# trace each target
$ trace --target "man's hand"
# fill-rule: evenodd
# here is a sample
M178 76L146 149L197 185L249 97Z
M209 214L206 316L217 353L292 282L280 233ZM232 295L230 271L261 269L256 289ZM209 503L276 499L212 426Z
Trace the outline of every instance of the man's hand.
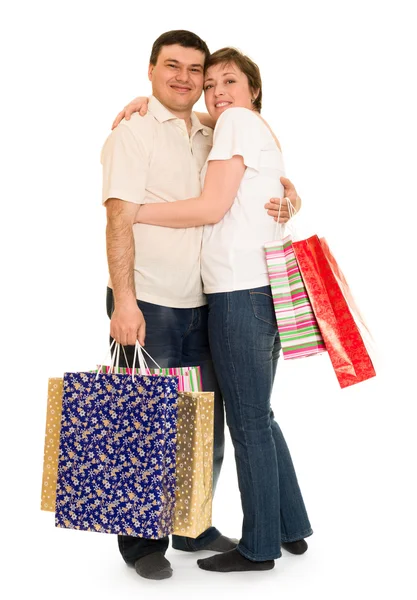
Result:
M116 341L124 346L129 345L135 345L137 339L142 347L145 345L146 325L142 311L140 310L135 302L131 304L127 305L116 306L111 318L110 325L110 334Z
M290 200L295 212L298 212L301 206L301 199L297 194L295 187L289 179L285 177L281 177L280 180L284 188L284 198L271 198L264 208L267 209L268 215L272 216L276 222L279 214L279 223L286 223L291 217L286 197Z
M112 125L112 130L114 130L124 117L128 121L134 112L138 112L142 116L146 115L148 109L149 97L138 97L134 99L127 105L124 108L117 116L114 121Z

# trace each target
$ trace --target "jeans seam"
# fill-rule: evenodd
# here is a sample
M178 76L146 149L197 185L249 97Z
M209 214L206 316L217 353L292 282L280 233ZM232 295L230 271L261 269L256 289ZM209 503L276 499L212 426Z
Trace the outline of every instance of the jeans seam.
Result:
M288 536L281 536L281 541L290 543L293 542L298 541L307 537L311 536L313 533L313 531L311 527L308 528L295 535L287 537Z
M181 336L181 338L183 341L192 330L194 327L195 329L194 317L193 312L199 309L191 309L192 313L191 314L191 320L188 328L185 333ZM198 312L198 325L200 321L200 316Z
M274 560L281 557L282 553L279 549L279 553L278 556L264 555L254 555L256 554L250 552L239 543L237 547L238 552L243 556L248 559L256 562L261 562L269 560Z
M249 292L251 296L254 295L263 295L267 296L272 300L273 300L273 296L272 295L265 292L258 292L251 290Z
M239 414L242 430L244 436L246 448L248 448L248 444L247 440L246 431L243 420L242 415L240 396L238 382L236 375L236 371L234 363L233 355L231 350L230 337L229 319L230 309L230 294L227 294L228 308L226 319L226 335L227 345L229 353L231 360L231 369L233 376L236 392L236 396L238 400L238 408ZM252 490L254 486L252 470L249 460L249 468L251 483ZM254 545L257 549L258 546L257 534L254 540ZM256 526L255 529L256 532Z

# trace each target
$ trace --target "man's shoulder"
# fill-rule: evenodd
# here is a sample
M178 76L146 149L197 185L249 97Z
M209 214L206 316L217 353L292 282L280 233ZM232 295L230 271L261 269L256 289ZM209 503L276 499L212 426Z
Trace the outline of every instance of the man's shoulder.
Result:
M137 113L133 113L128 121L124 118L118 126L119 127L129 130L135 137L143 137L153 133L157 125L157 121L153 115L149 111L146 115L142 116Z
M116 148L140 148L142 152L148 153L151 151L155 137L155 118L149 113L142 117L138 113L134 113L128 121L123 119L115 129L109 134L104 142L101 152L101 160L102 164L106 153L114 152Z
M155 120L153 116L148 113L144 116L141 116L137 113L133 113L128 121L123 119L115 129L109 134L104 143L101 154L102 162L103 160L103 153L109 151L113 148L117 147L130 147L130 145L136 146L147 153L151 151L155 138Z

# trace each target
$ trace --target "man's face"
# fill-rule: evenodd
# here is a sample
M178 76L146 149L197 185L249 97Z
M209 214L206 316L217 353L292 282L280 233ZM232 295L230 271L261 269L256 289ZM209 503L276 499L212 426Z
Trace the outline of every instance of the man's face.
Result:
M149 79L152 83L153 93L157 99L173 113L191 111L193 106L200 97L202 92L204 76L204 64L205 56L203 52L193 48L185 48L179 45L163 46L158 57L156 65L150 65L148 73Z

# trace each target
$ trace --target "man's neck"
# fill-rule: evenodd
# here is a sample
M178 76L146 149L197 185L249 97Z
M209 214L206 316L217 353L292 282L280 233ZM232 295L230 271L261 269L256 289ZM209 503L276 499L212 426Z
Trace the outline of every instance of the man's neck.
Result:
M172 114L179 119L180 119L184 120L189 134L191 134L192 124L191 115L192 111L191 110L179 111L173 110L169 107L164 104L156 95L155 98Z
M192 124L191 115L191 111L173 111L167 107L170 112L178 118L184 120L188 131L189 135L191 134Z

